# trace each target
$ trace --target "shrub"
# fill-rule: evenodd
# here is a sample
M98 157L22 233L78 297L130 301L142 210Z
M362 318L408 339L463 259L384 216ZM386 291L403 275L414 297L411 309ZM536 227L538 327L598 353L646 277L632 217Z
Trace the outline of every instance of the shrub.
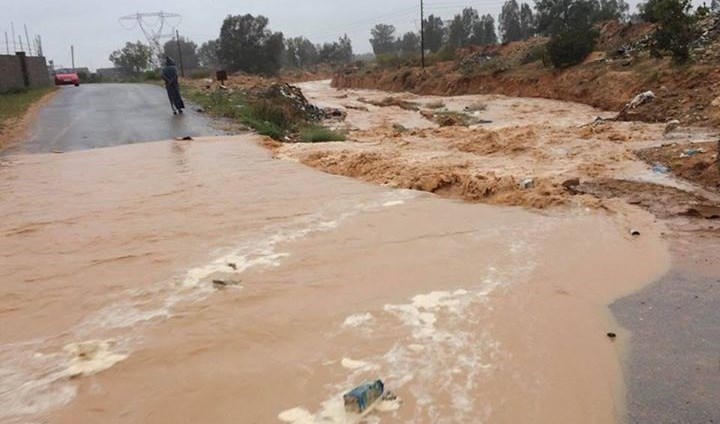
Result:
M161 79L160 72L157 70L146 70L142 75L142 79L148 81L156 81Z
M192 79L199 79L210 78L211 76L211 71L209 70L204 69L200 69L198 70L194 70L189 74L189 78Z
M319 142L342 141L346 141L346 135L343 133L337 132L321 126L310 126L301 130L299 138L301 142L307 142L312 143Z
M689 13L692 6L690 0L657 0L652 3L651 13L654 20L658 23L658 28L654 36L654 49L669 51L672 55L674 60L679 63L687 61L690 55L689 48L691 43L695 38L696 34L695 24L696 18Z
M525 64L529 64L541 60L542 60L544 64L547 60L547 44L537 44L530 47L520 63Z
M547 44L547 53L553 65L557 68L566 68L581 63L594 49L598 34L594 29L578 30L569 30L561 33L553 37Z

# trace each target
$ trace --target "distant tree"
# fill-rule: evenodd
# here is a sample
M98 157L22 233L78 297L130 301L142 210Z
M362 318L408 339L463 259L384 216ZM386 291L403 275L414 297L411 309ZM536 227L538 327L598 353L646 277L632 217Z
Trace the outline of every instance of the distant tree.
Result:
M184 69L197 69L199 66L199 58L197 52L198 48L196 43L183 37L179 37L179 43ZM178 51L178 42L174 39L166 42L163 47L164 56L173 58L180 66L179 58L180 60L180 55Z
M711 0L710 10L714 13L719 13L720 11L720 0Z
M478 45L489 45L496 44L498 40L495 27L495 21L492 15L487 14L482 16L473 29L473 34L471 38L471 44Z
M502 42L505 43L523 39L523 29L521 23L521 14L520 7L516 0L508 0L502 7L501 13L499 17L499 25L500 33L502 36Z
M283 50L285 46L283 33L279 32L272 32L267 28L269 21L265 16L254 16L247 14L234 16L230 15L226 17L221 28L219 41L218 56L220 63L230 71L243 71L251 73L274 74L280 69Z
M465 8L461 14L455 15L448 25L448 44L454 47L461 47L471 44L474 32L480 22L480 18L477 11L473 8Z
M564 68L575 65L580 63L593 51L598 33L590 28L583 30L576 28L571 28L554 35L547 44L547 52L553 64L556 68Z
M623 0L598 0L594 2L593 21L595 22L599 22L611 20L627 20L629 17L629 5Z
M439 16L431 15L425 20L424 26L425 48L434 53L441 49L445 40L446 30L444 21Z
M535 36L536 32L536 26L535 17L531 8L527 3L522 3L520 10L520 16L521 38L525 40Z
M395 34L396 29L393 25L383 24L377 24L371 31L371 37L370 42L376 55L384 55L396 53L397 49Z
M705 2L703 2L703 4L697 7L695 14L696 19L701 19L706 17L710 15L712 13L711 9L707 6Z
M402 38L398 40L399 46L399 55L403 57L410 57L419 55L420 51L420 47L421 41L420 37L417 33L413 32L409 32L404 34Z
M109 56L109 60L113 63L115 67L120 68L123 72L136 75L151 68L153 64L153 53L150 47L139 42L133 43L127 42L123 48L114 52Z
M551 36L565 32L572 29L590 29L594 21L594 17L597 6L593 0L538 0L536 3L536 19L538 32L544 35Z
M200 66L206 68L215 68L219 66L218 53L219 40L209 40L201 45L198 49L197 54Z
M319 61L323 63L334 64L342 64L351 62L354 58L352 44L350 38L345 34L344 36L339 38L338 41L330 43L326 43L321 46L318 46L319 57Z
M561 68L571 66L580 63L591 53L594 48L598 34L593 28L594 16L597 6L596 2L592 0L538 0L536 7L537 28L540 33L551 37L547 47L548 54L555 67Z
M290 38L285 41L285 49L283 57L284 58L283 62L285 66L296 68L305 68L317 64L319 61L319 55L317 47L305 37L299 36L300 37Z
M696 31L695 25L696 21L696 17L692 15L692 4L690 0L656 0L648 3L652 5L651 9L644 11L657 23L658 27L654 35L654 49L657 51L669 51L672 55L675 61L681 63L687 61L690 56L689 45L695 39Z

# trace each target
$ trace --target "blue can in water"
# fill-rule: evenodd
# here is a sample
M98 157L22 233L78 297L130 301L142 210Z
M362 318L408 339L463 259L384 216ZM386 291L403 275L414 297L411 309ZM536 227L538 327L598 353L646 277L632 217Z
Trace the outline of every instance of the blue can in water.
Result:
M367 410L374 403L381 398L384 392L384 383L380 380L375 380L377 381L365 383L355 388L343 396L345 408L347 412L351 412L361 414Z

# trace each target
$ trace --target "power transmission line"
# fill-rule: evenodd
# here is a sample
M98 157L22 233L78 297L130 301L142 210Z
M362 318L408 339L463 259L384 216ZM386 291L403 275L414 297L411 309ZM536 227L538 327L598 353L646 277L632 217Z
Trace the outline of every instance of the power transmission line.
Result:
M162 64L163 50L161 40L165 38L173 38L176 30L182 20L182 16L176 13L174 13L159 11L161 12L141 13L137 13L119 18L120 24L124 29L129 30L140 28L146 38L158 65Z

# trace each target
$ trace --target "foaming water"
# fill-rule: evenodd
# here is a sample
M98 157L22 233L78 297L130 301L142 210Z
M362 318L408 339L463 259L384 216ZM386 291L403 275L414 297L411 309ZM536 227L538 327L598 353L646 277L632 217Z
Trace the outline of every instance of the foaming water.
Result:
M59 155L14 156L0 170L0 251L0 267L8 271L0 280L0 316L4 324L0 340L0 421L14 424L51 418L54 423L101 422L302 422L480 422L502 416L505 407L537 402L538 394L523 392L516 373L545 377L532 362L516 364L519 352L553 350L541 340L525 340L509 330L521 322L514 315L528 306L521 292L504 301L518 287L573 287L574 279L557 273L568 264L598 263L617 270L657 252L651 230L639 225L646 238L627 241L613 220L581 211L565 215L538 215L515 209L462 204L415 192L392 190L315 172L295 163L273 160L249 138L147 144ZM364 418L345 415L341 395L361 382L379 378L399 397L385 401ZM584 386L570 385L559 393L581 393ZM596 372L615 376L614 362ZM547 367L555 371L563 361L553 360ZM610 395L594 403L608 406Z

